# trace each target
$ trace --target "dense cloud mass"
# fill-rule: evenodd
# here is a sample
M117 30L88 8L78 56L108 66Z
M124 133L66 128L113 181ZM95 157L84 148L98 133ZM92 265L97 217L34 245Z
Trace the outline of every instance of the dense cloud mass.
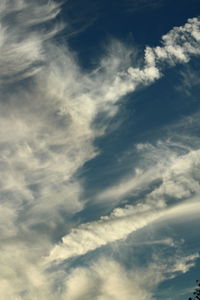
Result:
M190 253L181 248L184 241L174 241L174 236L154 237L149 240L143 237L145 229L149 223L155 231L164 226L169 227L184 219L192 227L191 220L197 220L200 212L199 196L200 190L200 141L197 136L193 137L181 132L182 122L190 126L199 127L198 112L189 119L181 120L168 128L168 136L149 143L136 143L129 152L127 164L132 166L132 171L120 177L117 181L113 178L112 184L95 193L92 199L87 199L83 167L85 163L99 156L100 150L95 142L99 138L107 135L108 122L96 122L100 117L110 120L120 113L119 108L126 95L152 84L164 76L165 69L181 64L185 64L200 54L200 18L189 19L185 25L174 28L161 38L161 44L156 47L146 47L142 64L139 68L132 58L135 50L117 41L112 41L96 69L88 71L83 71L76 56L66 43L60 42L55 37L64 27L63 23L55 20L61 9L59 2L47 1L19 0L14 1L2 0L0 6L1 25L0 30L0 128L0 201L1 256L0 281L1 298L6 300L61 299L79 300L136 299L147 300L154 299L154 289L163 281L189 271L194 265L199 256L196 250ZM137 247L151 247L155 246L149 264L141 266L133 262L133 268L128 268L121 257L128 255L128 250ZM104 207L106 213L93 220L83 221L78 215L87 210L91 203L97 207ZM163 256L165 247L175 253L171 258ZM134 242L134 234L141 232L141 236ZM127 202L132 195L136 201ZM139 156L136 163L133 159L134 155ZM120 258L116 259L115 254L120 252ZM156 252L158 245L163 246ZM136 259L134 252L130 254Z

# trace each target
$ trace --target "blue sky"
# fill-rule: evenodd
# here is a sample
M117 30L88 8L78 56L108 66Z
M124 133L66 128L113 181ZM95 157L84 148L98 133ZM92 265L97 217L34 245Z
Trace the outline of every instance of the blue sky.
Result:
M0 6L1 25L0 30L0 174L0 230L1 234L0 279L1 298L7 300L55 300L161 300L183 300L190 296L199 277L200 259L199 225L200 203L200 137L199 76L200 54L200 5L198 0L141 0L107 1L77 0L61 3L54 1L3 0Z

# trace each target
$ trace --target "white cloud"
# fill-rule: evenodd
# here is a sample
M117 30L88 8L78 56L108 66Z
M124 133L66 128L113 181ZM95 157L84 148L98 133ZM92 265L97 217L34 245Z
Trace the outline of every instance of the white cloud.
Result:
M0 5L0 13L2 20L0 31L0 78L1 88L0 111L0 190L1 201L0 210L2 216L0 224L1 232L1 254L2 266L0 272L2 279L0 283L2 296L6 299L52 299L51 292L53 285L44 271L42 264L44 258L51 249L58 249L51 259L60 257L64 258L82 254L113 241L124 238L130 233L157 219L160 215L149 205L144 205L115 210L111 216L92 223L81 225L70 234L62 239L71 246L67 249L61 245L55 246L55 241L61 233L65 234L71 229L70 217L84 208L83 187L76 174L85 163L96 156L98 152L94 145L95 138L104 133L104 125L96 130L94 122L99 113L105 113L112 118L118 108L116 104L125 95L138 87L152 83L161 76L162 68L159 63L164 59L157 48L147 48L143 68L134 67L131 58L134 51L116 42L112 43L106 55L101 61L98 68L90 73L81 71L75 56L67 47L55 42L51 39L63 26L58 25L47 30L43 23L54 19L60 11L59 5L52 1L39 2L18 0L14 2L3 0ZM166 36L162 49L165 61L187 62L189 54L198 54L199 20L193 19L183 27L177 28ZM154 176L151 170L137 174L137 184L131 180L126 185L122 185L116 192L106 191L98 197L123 197L133 188L140 189L151 181L149 177ZM189 37L189 41L178 45L179 37L185 38L186 33ZM111 292L104 282L107 295ZM192 192L197 186L195 182L191 188ZM168 216L167 210L159 213ZM166 178L173 175L165 173ZM176 177L181 177L177 170ZM21 80L26 78L26 84ZM59 251L65 251L62 256ZM167 183L163 188L167 189ZM12 22L10 16L12 12Z
M199 167L200 159L200 150L190 151L188 154L178 157L168 169L163 174L162 179L163 183L148 196L152 199L165 196L174 198L178 199L187 198L191 196L195 193L199 194L200 188L200 179L197 171Z
M184 273L188 272L190 268L194 267L195 265L196 260L199 258L199 254L195 253L197 254L190 255L186 257L182 257L178 259L173 267L173 272L179 272Z
M93 263L88 267L78 267L73 269L66 279L66 290L63 295L65 297L73 300L84 299L90 300L94 299L99 300L119 299L135 300L139 299L144 300L149 300L154 299L154 290L157 284L161 283L165 279L173 278L177 272L184 273L190 269L195 264L195 260L199 257L198 253L190 256L174 257L171 259L164 259L160 257L155 257L153 262L147 267L134 267L130 270L125 269L120 263L108 258L102 258Z
M184 217L186 221L187 216L197 218L196 214L199 214L200 209L200 205L197 201L193 202L186 203L180 204L173 207L159 210L146 205L139 204L136 206L129 206L123 209L116 208L110 216L102 217L99 221L83 224L76 228L72 229L70 234L62 238L62 243L54 247L46 261L62 260L67 259L72 257L85 254L89 251L95 250L96 248L107 245L108 243L124 239L131 233L140 229L155 221L167 221Z
M45 60L44 47L45 49L45 40L46 40L54 35L60 30L60 26L53 28L48 31L36 29L30 25L41 23L43 23L56 17L59 12L59 5L54 2L50 1L46 4L42 5L26 1L18 1L14 4L10 1L3 1L0 8L0 15L2 18L0 30L0 49L1 53L0 60L0 65L1 71L0 73L1 81L8 81L13 80L13 76L18 79L34 75L41 67ZM14 13L12 21L10 22L9 14Z
M146 187L151 183L157 179L161 178L161 170L162 170L161 166L157 166L157 168L153 168L146 171L140 168L136 168L135 173L134 175L134 171L132 176L127 176L127 178L124 178L115 185L103 191L98 195L97 196L97 201L105 201L109 200L114 202L118 202L123 199L126 199L127 196L136 194L139 191Z
M173 64L174 63L180 62L184 63L189 61L190 55L195 54L200 54L199 47L199 43L200 39L199 30L200 22L199 18L194 18L192 19L188 19L188 22L183 26L178 27L174 27L171 31L162 37L162 41L163 45L162 47L156 47L153 49L156 60L161 61L163 60Z
M180 143L175 143L172 141L159 141L156 145L144 144L140 144L136 145L138 158L137 162L134 162L135 170L134 167L132 173L125 176L112 186L101 192L96 197L96 201L104 202L109 201L114 203L118 203L121 201L126 201L127 198L133 196L137 196L139 192L144 191L155 182L161 182L156 185L151 192L146 192L146 200L150 202L155 202L161 205L167 201L166 198L173 198L180 199L187 198L200 191L198 170L200 161L200 150L193 150L185 145ZM183 150L187 154L180 154ZM131 157L129 163L131 165Z
M88 300L97 299L95 300L124 299L130 300L128 299L137 300L135 299L148 300L153 299L150 289L145 288L145 278L134 276L134 272L127 271L118 263L114 261L106 259L102 259L88 268L77 268L70 274L69 278L66 282L66 291L64 295L66 298L74 300L83 299ZM139 274L142 276L143 274Z

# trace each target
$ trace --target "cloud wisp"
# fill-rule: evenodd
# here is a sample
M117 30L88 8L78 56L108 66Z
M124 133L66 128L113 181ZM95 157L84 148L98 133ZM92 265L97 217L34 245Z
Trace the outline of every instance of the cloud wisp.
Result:
M147 205L129 206L123 209L116 208L110 216L104 216L98 221L87 224L81 224L79 228L74 228L70 234L62 238L62 244L58 245L52 250L48 259L52 261L68 259L75 256L82 255L99 247L104 246L112 242L124 239L132 232L139 230L153 222L158 221L162 222L162 221L185 218L192 215L198 217L200 210L200 205L198 201L190 202L188 203L183 203L167 209L153 209Z
M157 256L147 268L133 269L126 269L118 262L112 259L101 258L97 261L92 263L89 267L75 267L66 279L66 289L64 292L64 296L72 300L79 299L85 299L89 300L92 299L105 300L113 298L114 299L119 300L123 298L129 300L137 300L138 298L144 300L151 300L155 299L153 293L154 287L163 281L163 280L173 278L177 272L184 273L188 271L195 263L199 255L195 253L194 255L183 256L181 257L178 256L168 260Z

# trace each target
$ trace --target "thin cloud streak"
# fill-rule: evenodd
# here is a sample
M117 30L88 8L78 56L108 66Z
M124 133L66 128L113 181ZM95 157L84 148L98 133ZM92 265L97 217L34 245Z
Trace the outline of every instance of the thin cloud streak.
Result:
M107 245L108 243L124 239L132 232L139 230L153 222L158 221L162 222L163 221L184 218L184 221L188 217L199 215L200 209L200 203L196 201L191 203L191 198L189 203L183 203L170 208L160 210L151 208L146 205L139 204L138 207L130 206L124 209L119 209L114 210L111 216L103 217L98 221L87 224L83 224L77 228L72 230L70 234L62 238L62 244L56 246L51 252L47 261L56 261L68 259L74 256L83 255L90 251L94 250L99 247Z

